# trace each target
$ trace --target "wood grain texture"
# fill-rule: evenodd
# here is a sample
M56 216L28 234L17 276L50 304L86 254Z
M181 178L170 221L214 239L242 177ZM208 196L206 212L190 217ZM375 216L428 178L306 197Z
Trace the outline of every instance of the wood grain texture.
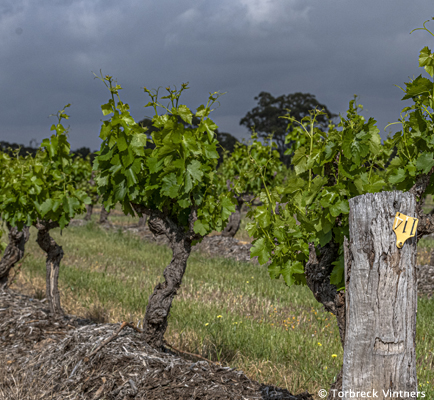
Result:
M396 236L392 229L394 218L397 211L411 217L416 217L416 201L413 194L395 191L361 195L349 200L350 208L349 222L350 238L345 256L346 302L346 330L344 352L342 391L362 391L377 390L379 399L391 398L384 395L383 390L404 391L417 391L415 344L417 299L416 256L416 237L408 239L400 250L396 245Z

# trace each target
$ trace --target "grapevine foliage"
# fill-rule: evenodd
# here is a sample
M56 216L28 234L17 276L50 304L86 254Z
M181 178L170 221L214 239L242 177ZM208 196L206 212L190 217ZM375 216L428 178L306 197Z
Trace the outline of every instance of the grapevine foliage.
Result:
M29 155L20 158L17 154L13 156L2 153L2 163L6 163L7 167L2 172L2 176L0 192L0 215L3 220L20 229L25 225L29 226L33 225L39 220L58 222L60 228L64 228L75 215L84 211L84 205L89 203L90 199L84 191L77 189L72 172L72 162L65 128L60 123L62 118L69 119L62 109L58 114L58 124L52 125L51 130L57 131L48 139L44 139L39 150L34 158Z
M113 114L110 120L103 122L100 135L103 142L94 163L94 170L101 170L97 179L98 191L102 196L105 207L109 210L117 203L121 204L124 213L134 215L131 203L140 205L149 210L155 210L170 218L180 226L188 227L189 219L192 210L197 211L197 218L194 224L194 233L204 236L213 230L221 230L230 214L235 211L234 198L228 193L216 194L217 183L216 170L218 155L216 148L218 143L215 137L216 124L208 117L212 106L220 95L216 92L211 94L206 105L200 105L194 114L186 105L178 105L179 98L183 90L187 89L187 84L183 84L180 90L166 88L168 95L161 97L170 101L167 107L158 103L158 91L144 90L152 99L145 107L153 107L155 112L152 122L157 129L149 139L143 127L134 121L129 112L129 106L121 101L118 92L122 87L118 85L113 86L111 76L105 76L102 80L111 91L113 97L101 107L104 115ZM178 116L189 125L194 115L201 121L196 128L186 128L178 120ZM147 141L153 141L155 149L146 148ZM157 108L162 108L167 112L159 116Z
M250 194L256 197L263 187L263 181L268 185L276 184L281 182L285 168L280 160L280 155L276 149L277 145L270 139L269 144L264 144L257 139L257 135L253 133L249 144L237 143L232 153L225 151L222 162L218 171L219 185L220 191L224 192L230 189L237 195L241 195Z
M0 171L6 171L8 167L9 162L9 158L7 156L4 152L0 151ZM2 254L6 247L6 243L2 240L3 235L3 231L4 230L0 229L0 254ZM5 176L3 172L0 175L0 194L5 182Z
M90 160L90 156L89 155L84 158L80 156L74 157L71 167L71 178L75 183L75 187L85 192L90 198L92 204L96 204L98 199L98 195L96 186L90 183L92 176L92 164Z
M281 274L288 285L305 283L304 268L309 256L308 242L323 246L332 241L339 244L339 258L335 261L330 281L340 290L344 287L343 238L349 235L348 217L349 211L349 199L359 195L387 190L409 191L421 175L428 174L434 167L433 91L434 57L430 49L426 47L420 51L419 64L430 75L431 79L420 76L406 84L405 95L402 100L412 99L414 104L404 108L398 123L402 125L402 130L382 143L373 117L367 120L357 112L363 107L355 105L355 100L350 101L346 118L341 116L337 127L330 124L327 133L315 128L315 119L323 113L316 109L300 121L296 121L288 114L284 117L297 126L286 141L296 140L295 151L292 161L296 175L292 177L282 186L271 188L266 187L261 193L262 206L250 211L249 216L255 220L247 226L248 233L255 239L250 255L258 257L261 264L269 263L270 277L279 278ZM285 207L276 213L276 203L286 203ZM434 193L434 186L431 182L425 193ZM395 146L397 150L396 156L388 162Z

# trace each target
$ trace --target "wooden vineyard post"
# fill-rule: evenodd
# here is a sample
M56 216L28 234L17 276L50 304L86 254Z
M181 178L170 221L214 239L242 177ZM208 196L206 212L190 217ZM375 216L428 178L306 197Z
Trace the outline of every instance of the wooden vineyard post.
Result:
M402 229L406 235L417 226L415 197L409 192L392 191L394 192L369 193L350 199L349 230L351 240L345 242L346 319L346 330L344 350L342 393L345 398L355 398L351 392L376 392L378 399L401 398L413 398L404 392L417 393L416 359L415 348L417 297L416 264L416 237L407 237L404 242L397 242L398 233L402 239ZM394 219L399 215L402 221ZM400 230L396 234L393 228ZM401 249L396 244L402 244Z

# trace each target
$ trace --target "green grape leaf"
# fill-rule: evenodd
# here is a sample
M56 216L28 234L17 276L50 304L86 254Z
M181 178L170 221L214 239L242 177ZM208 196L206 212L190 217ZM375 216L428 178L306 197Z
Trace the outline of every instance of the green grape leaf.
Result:
M325 234L323 230L319 236L319 241L321 246L324 246L332 240L332 231L330 230L327 232Z
M416 163L416 167L418 171L422 170L423 173L426 174L434 167L434 162L433 153L427 153L423 152L418 158Z
M348 200L341 200L337 202L337 203L330 206L330 212L333 217L336 217L341 214L349 214L349 205Z
M229 198L225 197L224 197L221 202L222 210L222 219L224 220L228 219L231 214L235 212L236 208L235 205Z
M198 219L198 220L195 221L194 226L194 232L203 236L205 236L208 232L209 226Z
M408 99L424 94L429 94L433 89L433 84L430 80L419 75L416 79L411 82L406 84L406 92L407 94L401 99L404 100Z
M53 207L53 200L49 198L42 203L39 209L40 209L41 216L44 217ZM59 203L60 205L60 202Z
M197 181L201 181L203 174L203 173L201 170L201 165L199 161L195 160L194 160L188 165L187 166L187 170L193 179Z
M289 286L291 286L299 283L300 275L304 277L304 268L301 262L300 261L296 261L294 262L288 261L282 269L282 275L286 284Z
M426 46L420 51L419 60L419 66L424 68L428 74L432 77L434 76L434 63L433 54L432 54L430 49Z
M161 193L164 195L168 196L173 199L177 197L180 186L177 183L177 179L176 174L172 173L170 174L165 176L162 180L162 186Z
M344 272L345 268L344 257L342 254L337 261L332 262L332 265L334 265L334 267L330 276L330 283L336 286L339 288L344 284L343 280Z
M156 158L150 157L146 159L146 163L149 169L150 173L154 173L158 172L162 169L164 168L163 163L164 163L164 159L157 160L159 159Z
M401 168L398 169L393 171L388 180L391 184L396 184L402 182L406 177L406 173L405 169Z
M255 221L257 221L262 228L265 228L269 226L271 222L271 219L269 209L265 206L258 206L255 211Z
M293 166L294 164L294 169L297 175L299 175L306 171L308 169L307 166L307 159L305 153L305 149L304 147L300 147L300 148L296 150L293 156L292 160Z
M188 107L184 105L180 105L178 109L178 112L181 117L186 123L191 124L192 124L192 119L193 115L192 113L188 108Z
M258 257L258 260L261 265L265 264L269 260L270 256L270 249L268 244L265 240L264 238L259 238L261 239L256 240L250 250L251 257Z

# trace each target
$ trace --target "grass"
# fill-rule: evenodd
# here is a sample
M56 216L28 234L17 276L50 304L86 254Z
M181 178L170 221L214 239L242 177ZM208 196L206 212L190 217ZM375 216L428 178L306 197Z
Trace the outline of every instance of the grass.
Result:
M321 387L328 389L342 366L343 353L334 316L325 312L306 287L287 288L281 280L271 280L265 268L224 259L204 257L196 252L191 254L181 289L173 302L166 339L174 347L212 359L242 370L252 379L286 388L295 394L305 390L316 394ZM62 261L59 281L62 305L67 313L89 317L100 322L116 322L127 320L141 323L149 296L155 286L162 278L162 272L171 259L171 253L168 248L144 242L132 234L123 234L119 231L106 231L92 223L82 227L69 227L62 232L55 230L52 235L63 248L65 255ZM434 366L434 299L420 298L418 303L417 326L417 365L420 388L426 391L426 398L433 398ZM26 251L27 255L16 283L16 290L38 297L43 296L45 285L45 266L44 255L35 242L36 231L33 227ZM126 223L126 217L110 215L110 220L115 223L114 218L124 219L120 225ZM129 223L138 222L132 218Z

